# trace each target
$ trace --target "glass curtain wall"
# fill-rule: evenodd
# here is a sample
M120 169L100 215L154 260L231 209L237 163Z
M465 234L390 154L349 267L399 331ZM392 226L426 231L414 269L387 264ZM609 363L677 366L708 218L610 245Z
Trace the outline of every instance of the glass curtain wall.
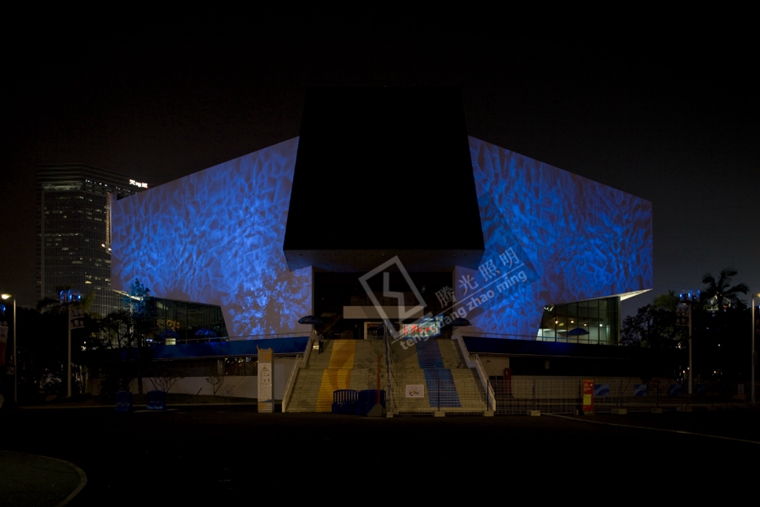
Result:
M619 297L606 298L576 302L566 304L546 306L544 310L541 327L538 332L537 340L542 341L587 344L612 345L619 345Z
M149 303L153 306L151 310L155 316L154 341L168 344L195 342L227 337L227 333L222 312L219 306L188 302L177 301L159 298L150 298Z

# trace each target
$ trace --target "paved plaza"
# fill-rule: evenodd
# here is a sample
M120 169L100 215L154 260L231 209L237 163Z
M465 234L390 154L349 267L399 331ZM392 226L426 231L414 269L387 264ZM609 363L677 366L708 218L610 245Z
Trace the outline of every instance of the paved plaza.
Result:
M392 500L486 500L529 495L535 499L585 498L590 500L601 494L624 497L683 499L696 494L724 494L744 485L757 496L758 460L760 453L760 411L745 409L572 417L547 416L374 418L326 414L258 414L253 406L221 406L179 406L164 412L133 411L122 415L109 408L51 409L24 409L0 412L3 440L0 464L3 505L57 505L78 487L82 488L67 505L154 504L206 505L228 501L278 501L327 498L336 501L366 501L379 496Z

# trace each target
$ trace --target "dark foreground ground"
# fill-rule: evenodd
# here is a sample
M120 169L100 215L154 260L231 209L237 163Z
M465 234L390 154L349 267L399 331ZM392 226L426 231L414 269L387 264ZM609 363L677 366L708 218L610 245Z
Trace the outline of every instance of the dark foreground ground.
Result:
M74 463L86 473L87 485L68 505L206 505L244 502L248 504L310 500L317 503L439 502L519 503L567 500L617 502L621 500L668 502L739 498L756 504L760 482L760 411L744 409L709 412L613 415L566 418L548 416L374 418L321 414L258 414L253 406L179 406L165 412L141 411L121 415L109 407L0 410L1 449L48 456ZM14 463L6 464L0 486L13 488ZM0 505L11 505L10 497L3 497ZM26 467L23 473L35 475L34 467ZM669 431L657 431L632 427L645 426Z

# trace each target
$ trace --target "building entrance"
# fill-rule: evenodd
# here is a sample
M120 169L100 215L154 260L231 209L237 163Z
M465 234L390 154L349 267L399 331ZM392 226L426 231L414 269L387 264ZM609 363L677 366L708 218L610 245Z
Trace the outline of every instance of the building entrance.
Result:
M329 339L370 339L382 336L383 317L359 280L365 273L349 273L315 272L314 277L314 305L315 313L323 322L323 335ZM395 295L384 295L381 281L371 286L375 300L380 304L386 316L393 321L398 332L420 333L418 320L426 314L437 315L443 311L445 303L435 295L452 285L452 272L437 272L435 273L409 273L416 290L412 289L400 273L390 273L391 289ZM402 309L409 312L405 319L399 319L399 297L394 293L403 294ZM421 296L422 302L418 301L416 293ZM411 308L418 308L416 312L410 312Z

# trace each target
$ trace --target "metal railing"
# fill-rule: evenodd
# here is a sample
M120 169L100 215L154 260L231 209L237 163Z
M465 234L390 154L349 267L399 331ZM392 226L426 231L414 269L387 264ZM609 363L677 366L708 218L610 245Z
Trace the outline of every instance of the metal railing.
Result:
M594 379L593 412L598 413L610 413L616 410L637 411L668 410L688 410L696 408L723 408L747 406L749 401L738 386L727 384L699 387L694 394L688 396L686 387L667 379L655 379L644 383L638 377L622 378L615 378ZM582 378L531 378L523 379L514 377L510 380L491 380L490 383L495 393L496 413L500 415L515 414L523 415L530 411L555 414L567 414L580 413L582 401Z
M306 332L285 332L283 333L272 333L251 335L231 336L227 337L227 341L238 341L261 340L267 339L290 338L295 338L304 336Z
M425 381L424 372L411 371L396 371L395 376L398 385L395 389L398 396L394 407L395 413L405 415L431 415L438 411L448 414L472 414L482 415L487 408L482 390L473 377L465 378L454 377L450 379L442 378L429 381ZM468 370L462 369L456 374L471 375Z
M170 337L169 340L173 340L173 344L182 344L205 343L219 342L242 341L287 338L294 338L301 337L306 333L302 332L287 332L285 333L273 333L252 335L230 336L211 336L199 335L201 336L192 335L186 338L182 337ZM149 345L165 345L165 341L150 340Z
M390 345L387 329L384 334L384 341L386 364L386 379L387 383L386 404L386 413L392 416L395 412L395 396L393 388L393 384L395 381L395 377L393 372Z
M486 410L496 411L496 402L493 387L489 384L488 377L477 354L470 354L458 329L452 335L452 339L456 341L459 346L460 352L465 361L468 368L472 368L476 371L484 391Z
M312 331L307 342L304 354L297 354L296 358L287 383L283 397L282 408L283 413L287 412L287 408L291 400L299 370L307 365L316 336L316 332Z

